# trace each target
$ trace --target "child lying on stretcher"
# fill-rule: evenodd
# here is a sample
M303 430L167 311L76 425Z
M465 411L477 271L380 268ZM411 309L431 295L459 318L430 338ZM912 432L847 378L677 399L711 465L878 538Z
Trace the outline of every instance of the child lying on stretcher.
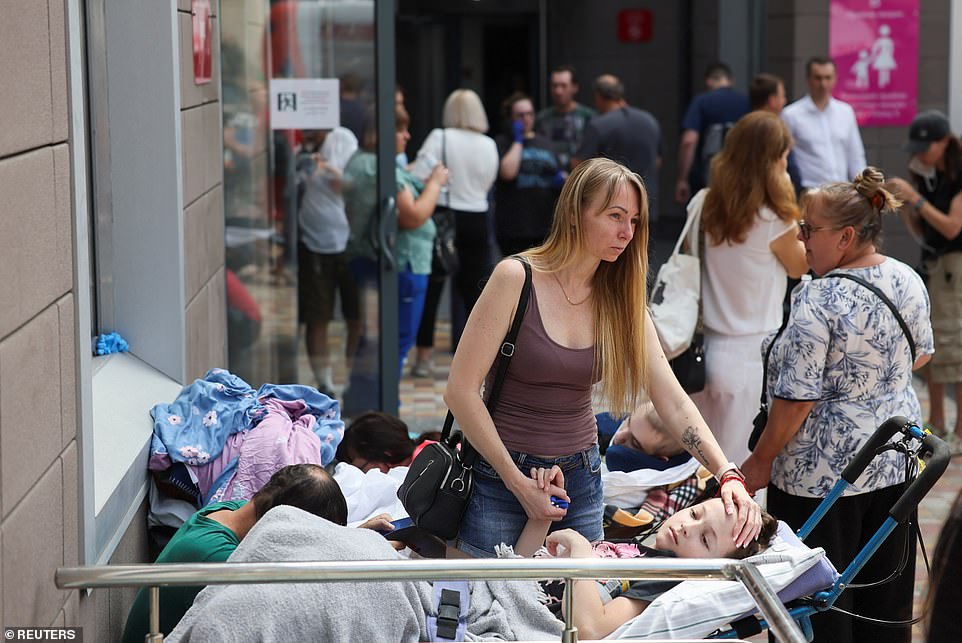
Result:
M638 546L638 557L727 558L741 559L758 553L769 546L777 529L777 519L762 510L762 528L759 536L744 547L737 547L732 534L736 517L726 514L721 498L712 498L674 514L662 523L657 532L652 547ZM576 610L572 622L585 639L600 639L610 634L622 624L642 613L655 598L675 585L678 581L609 581L603 584L593 580L573 581L572 588L564 587L562 591L574 591ZM558 557L585 558L596 557L595 546L576 531L568 529L548 533L551 522L529 520L514 549L515 553L522 556L531 556L544 545L548 555ZM564 477L559 467L548 470L533 468L530 473L545 491L548 503L551 496L564 497ZM551 595L550 583L545 589Z

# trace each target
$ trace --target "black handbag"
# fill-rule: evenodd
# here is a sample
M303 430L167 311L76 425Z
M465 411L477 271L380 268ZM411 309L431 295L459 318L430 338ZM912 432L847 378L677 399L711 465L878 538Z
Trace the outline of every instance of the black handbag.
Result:
M460 266L455 243L456 235L456 213L447 207L437 206L432 216L436 229L436 235L434 239L431 274L435 276L446 276L456 274Z
M438 204L432 216L436 229L436 235L434 240L432 262L432 275L439 276L446 276L456 274L460 266L456 246L456 212L449 207ZM446 165L446 154L445 129L442 128L442 164Z
M703 390L706 383L706 371L703 333L696 332L688 349L673 359L669 363L677 379L687 393L695 393Z
M781 326L773 339L766 352L763 370L762 390L759 411L753 420L753 429L748 442L749 451L753 451L764 430L768 420L769 406L766 393L768 374L768 363L773 346L786 327L788 319L787 314ZM914 339L903 318L893 303L880 289L866 281L853 275L845 273L829 273L821 278L834 277L848 279L861 285L875 294L892 312L908 343L913 365L916 360L916 346Z
M706 375L705 352L703 330L703 320L702 279L699 279L699 294L698 319L691 343L687 349L668 363L685 392L690 394L702 391L705 387L706 381ZM698 252L701 266L704 266L704 232L699 219L698 235L699 235Z
M424 447L411 465L396 494L413 521L418 527L444 540L451 540L456 537L474 486L473 470L478 454L459 431L453 431L454 415L448 410L445 420L440 441ZM527 307L531 286L531 269L526 260L514 257L524 265L525 277L514 319L499 352L498 367L486 404L488 411L493 414L515 346L516 339Z

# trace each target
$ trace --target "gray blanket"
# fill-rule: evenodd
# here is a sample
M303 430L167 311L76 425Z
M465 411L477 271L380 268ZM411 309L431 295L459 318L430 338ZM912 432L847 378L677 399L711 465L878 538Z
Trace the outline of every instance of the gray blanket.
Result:
M200 593L191 608L166 641L204 643L261 641L265 643L299 641L339 642L344 641L413 642L427 640L426 615L436 613L429 582L386 581L210 586ZM229 562L254 562L332 560L397 560L399 556L381 535L369 530L342 527L292 507L279 507L266 513L231 556ZM563 627L538 600L537 585L532 581L473 582L466 640L557 640Z

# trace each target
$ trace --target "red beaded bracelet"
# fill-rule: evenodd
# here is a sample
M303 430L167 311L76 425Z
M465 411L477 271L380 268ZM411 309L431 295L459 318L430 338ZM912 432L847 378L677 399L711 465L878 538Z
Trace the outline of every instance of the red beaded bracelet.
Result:
M721 477L719 481L720 483L727 478L731 477L739 479L743 481L745 480L745 477L741 470L736 467L724 472Z
M732 480L739 482L745 489L748 492L746 481L743 474L737 469L724 473L719 483L719 495L722 488L727 481Z

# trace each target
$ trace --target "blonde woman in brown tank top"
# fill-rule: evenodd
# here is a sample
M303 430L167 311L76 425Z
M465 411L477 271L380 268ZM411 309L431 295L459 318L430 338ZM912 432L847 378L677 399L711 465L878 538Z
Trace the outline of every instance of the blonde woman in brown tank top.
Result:
M480 456L475 468L475 488L455 544L464 554L493 557L496 544L516 542L528 519L551 522L553 529L572 528L591 541L601 539L603 506L597 436L591 404L592 387L597 381L611 413L623 416L649 397L666 425L694 457L718 476L727 513L737 513L733 536L740 546L757 537L761 526L760 510L747 491L740 473L720 449L711 432L670 369L646 309L648 218L647 194L640 177L614 161L598 158L582 162L568 179L557 202L551 231L545 243L520 255L533 267L531 294L501 394L492 418L481 394L513 317L524 281L524 269L517 259L500 262L470 315L455 355L444 397L460 427ZM553 505L548 487L530 476L532 468L555 466L563 470L569 506L566 510Z

